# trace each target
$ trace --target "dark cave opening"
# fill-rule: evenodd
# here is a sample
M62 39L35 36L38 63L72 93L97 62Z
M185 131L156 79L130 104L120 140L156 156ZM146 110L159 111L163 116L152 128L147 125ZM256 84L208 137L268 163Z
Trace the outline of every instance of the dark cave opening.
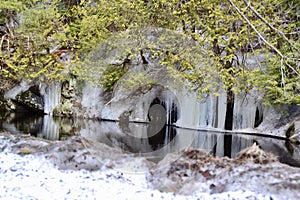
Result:
M148 114L148 118L150 122L150 123L147 130L148 140L149 143L152 147L155 150L162 147L172 141L173 139L176 135L176 130L173 126L169 126L171 125L177 121L177 108L175 104L173 102L171 108L168 109L166 106L166 103L158 98L155 98L151 103L149 109Z

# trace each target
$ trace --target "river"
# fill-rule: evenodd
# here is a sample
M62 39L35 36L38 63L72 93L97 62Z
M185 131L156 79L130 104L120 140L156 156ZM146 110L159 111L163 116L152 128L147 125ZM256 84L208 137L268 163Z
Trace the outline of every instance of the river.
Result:
M220 131L209 131L185 129L172 126L164 126L155 131L156 134L149 135L156 127L146 123L123 123L119 122L84 119L62 118L45 115L33 115L29 113L13 113L9 115L0 117L0 126L1 130L5 130L15 134L29 134L33 136L44 138L50 140L64 140L74 135L79 135L108 145L123 150L124 152L136 154L138 156L143 156L152 161L157 162L161 160L168 153L173 152L177 152L185 148L191 147L204 149L213 155L221 157L226 156L232 158L237 156L239 151L256 143L264 150L273 153L279 157L280 162L288 164L292 166L300 167L300 155L299 146L282 139L248 134L222 132Z

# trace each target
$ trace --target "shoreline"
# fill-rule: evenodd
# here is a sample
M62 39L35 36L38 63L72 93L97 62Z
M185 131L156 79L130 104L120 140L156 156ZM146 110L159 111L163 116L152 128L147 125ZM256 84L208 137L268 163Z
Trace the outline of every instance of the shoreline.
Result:
M80 138L84 141L83 145L77 137L65 141L53 142L42 139L38 139L31 137L20 137L1 132L0 137L0 186L1 190L0 199L17 199L21 198L40 199L114 199L244 199L248 198L257 199L283 198L286 192L293 198L298 199L298 187L293 187L300 184L300 169L291 167L277 162L262 164L253 163L250 158L245 158L246 162L240 163L236 160L227 158L199 157L202 153L192 149L188 150L181 155L169 155L157 164L149 163L146 159L131 156L91 141ZM285 189L283 193L266 193L257 185L257 174L264 178L273 171L261 173L266 169L274 169L274 173L285 171L281 178L273 181L266 179L264 184L267 190L270 186L276 190L276 181L290 181L290 188ZM74 163L82 162L80 156L92 157L97 154L104 165L92 170L88 168L95 165L95 161L86 158L90 165L81 165L79 169L73 169ZM72 151L71 147L76 148L76 157L67 164L62 162ZM198 170L182 167L187 164L201 164ZM255 178L250 180L248 176L244 176L242 180L239 180L240 174L251 173ZM243 185L237 186L238 181L245 181ZM175 191L170 189L174 183L177 188ZM103 152L98 155L99 151L109 151L107 155ZM204 171L201 166L210 171ZM88 153L84 145L89 148ZM254 183L253 187L247 186ZM282 182L282 188L286 183ZM234 179L237 183L232 182Z

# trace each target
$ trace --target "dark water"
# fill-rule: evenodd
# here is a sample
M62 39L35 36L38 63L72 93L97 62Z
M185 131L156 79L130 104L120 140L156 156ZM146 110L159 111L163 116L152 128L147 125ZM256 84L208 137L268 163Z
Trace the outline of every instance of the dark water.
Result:
M30 134L34 136L52 140L63 140L74 135L79 135L97 141L105 143L110 146L121 149L126 152L133 153L138 155L147 157L148 159L156 162L162 159L168 152L177 152L186 147L192 147L204 149L216 156L236 157L241 150L252 145L255 141L266 151L272 152L279 156L281 162L294 166L300 167L300 147L286 141L272 138L238 134L234 133L224 133L208 131L201 131L171 127L172 126L165 126L156 131L156 134L152 134L155 127L151 127L149 124L135 123L128 123L124 124L116 122L65 118L54 118L50 116L38 115L31 115L28 113L22 113L18 114L13 114L0 117L0 128L11 132L15 134Z

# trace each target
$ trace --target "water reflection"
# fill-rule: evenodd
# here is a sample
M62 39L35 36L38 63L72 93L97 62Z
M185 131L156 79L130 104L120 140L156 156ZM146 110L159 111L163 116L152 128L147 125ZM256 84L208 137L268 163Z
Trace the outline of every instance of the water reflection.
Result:
M157 134L149 136L149 129L151 134L153 133L149 124L135 123L120 123L91 120L64 118L54 118L50 116L33 116L29 115L15 114L1 119L1 129L9 131L15 134L29 134L51 140L62 140L74 135L80 135L96 141L102 142L108 145L122 150L128 152L144 156L151 160L156 162L162 159L168 152L177 152L186 147L192 147L204 149L216 156L221 156L236 157L239 151L251 145L256 142L266 151L272 152L279 156L281 162L300 167L300 147L285 141L269 138L254 136L234 134L227 134L215 132L201 131L164 126Z
M172 126L168 126L164 125L162 129L155 134L153 135L152 133L154 132L148 130L150 129L148 128L152 126L150 125L149 125L147 130L148 136L149 134L148 141L149 145L151 145L152 149L155 150L159 149L168 144L174 139L177 133L176 128ZM150 135L149 132L152 134Z
M33 133L34 136L37 136L36 133L40 132L43 126L43 117L38 115L33 115L22 113L10 113L10 114L3 116L0 113L0 125L1 129L6 130L15 134L22 134Z

